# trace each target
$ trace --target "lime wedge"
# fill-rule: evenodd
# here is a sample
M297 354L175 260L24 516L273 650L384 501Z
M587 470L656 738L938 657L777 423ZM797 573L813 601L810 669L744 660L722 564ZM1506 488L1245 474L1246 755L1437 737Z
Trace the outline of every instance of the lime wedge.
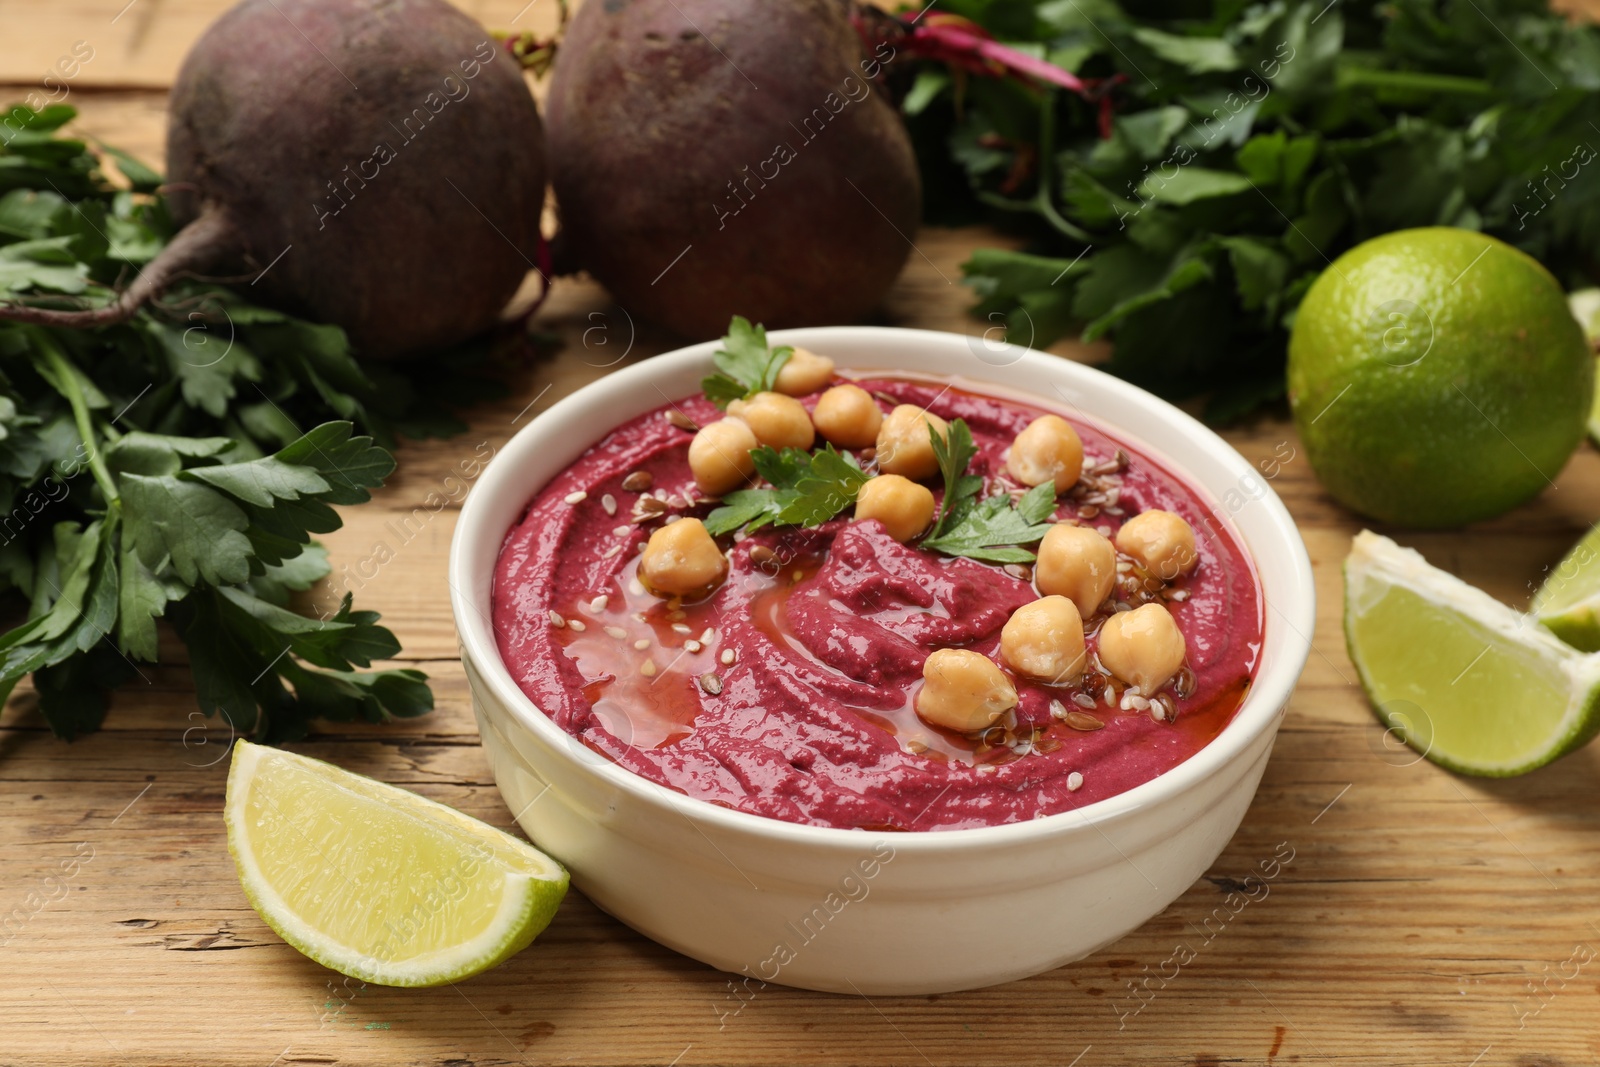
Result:
M319 964L367 982L397 986L430 986L456 981L492 967L524 948L548 925L568 887L567 871L531 845L436 802L310 758L240 740L235 746L224 807L230 849L243 887L253 907L286 942Z
M1415 750L1438 764L1464 774L1504 777L1525 773L1584 745L1600 728L1600 658L1575 651L1520 614L1386 538L1364 531L1356 537L1345 565L1345 631L1350 655L1378 718Z
M1600 289L1591 288L1568 294L1569 307L1592 344L1600 337ZM1596 389L1587 426L1587 432L1591 441L1600 447L1600 389Z
M1587 533L1549 574L1534 596L1531 609L1541 623L1569 645L1586 652L1600 651L1600 525Z

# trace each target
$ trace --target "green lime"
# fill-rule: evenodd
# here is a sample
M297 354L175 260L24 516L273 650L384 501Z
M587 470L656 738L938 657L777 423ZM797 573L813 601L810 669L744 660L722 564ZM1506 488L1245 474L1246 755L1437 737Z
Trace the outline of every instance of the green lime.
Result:
M1592 346L1600 337L1600 288L1589 288L1571 293L1568 298L1570 308ZM1597 389L1588 422L1588 434L1591 441L1600 447L1600 390Z
M1333 497L1355 510L1383 521L1426 527L1454 526L1500 514L1550 485L1582 438L1591 407L1595 369L1588 346L1556 280L1530 256L1481 233L1445 227L1396 231L1349 250L1317 278L1297 311L1289 347L1288 384L1291 406L1311 464Z
M1345 565L1345 629L1349 652L1371 705L1384 725L1428 759L1460 773L1501 778L1528 772L1582 746L1600 730L1600 658L1575 651L1520 614L1386 538L1365 531L1356 537Z
M1534 595L1531 610L1543 624L1565 642L1585 652L1600 652L1600 526L1596 526L1583 537L1548 576Z
M224 807L230 847L244 891L257 912L287 943L320 964L366 982L398 986L430 986L456 981L495 966L528 945L549 923L568 888L568 872L531 845L436 802L313 759L240 740L235 746Z

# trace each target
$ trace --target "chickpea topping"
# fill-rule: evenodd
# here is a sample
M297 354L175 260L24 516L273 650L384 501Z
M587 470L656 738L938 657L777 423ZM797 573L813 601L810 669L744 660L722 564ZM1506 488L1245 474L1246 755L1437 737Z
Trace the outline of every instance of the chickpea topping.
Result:
M816 428L826 440L841 448L856 449L874 446L885 417L874 398L861 387L851 384L841 384L828 389L818 400L812 412L812 418Z
M903 404L894 408L883 421L876 438L876 453L879 470L887 474L897 474L916 480L932 477L939 470L929 434L929 426L941 437L947 437L948 425L944 420L915 405Z
M1005 712L1018 704L1018 696L1012 683L994 662L977 652L961 649L943 649L932 652L926 659L923 669L924 684L916 697L916 710L919 716L929 723L965 733L977 732L993 724Z
M781 368L775 382L775 391L793 397L808 395L824 387L831 378L835 365L832 359L795 346L791 355Z
M1169 611L1159 603L1150 603L1133 610L1115 614L1103 624L1099 633L1099 659L1104 666L1125 683L1136 687L1147 697L1165 685L1182 666L1186 653L1186 645L1183 635Z
M935 512L934 496L928 488L899 475L888 474L874 477L864 483L858 493L854 516L857 521L877 518L897 542L906 543L927 529Z
M689 445L688 458L690 469L700 490L710 496L719 496L741 486L754 474L755 468L750 454L759 444L755 434L745 422L733 417L709 424L698 431Z
M1092 617L1110 593L1117 578L1116 552L1109 539L1094 530L1065 523L1057 523L1047 532L1040 545L1034 571L1035 582L1041 594L1062 596L1072 601L1082 619Z
M1036 486L1053 480L1058 495L1072 487L1079 480L1083 464L1083 446L1079 436L1067 421L1056 415L1043 415L1032 421L1014 440L1007 457L1007 471L1024 485Z
M759 443L779 450L791 447L807 451L811 448L815 439L815 432L810 416L803 405L796 398L773 392L761 392L747 400L736 400L728 405L728 413L746 423L751 429Z
M1169 582L1194 569L1198 562L1194 531L1184 519L1169 511L1153 509L1141 513L1128 520L1116 533L1116 547L1137 561L1152 575Z
M1074 684L1081 678L1086 664L1085 640L1081 616L1071 599L1059 595L1050 595L1018 608L1003 627L1001 637L1001 655L1006 664L1016 673L1050 684Z
M727 559L699 519L686 517L658 529L650 537L641 556L638 573L645 586L657 596L693 596L708 592L722 582L728 571Z

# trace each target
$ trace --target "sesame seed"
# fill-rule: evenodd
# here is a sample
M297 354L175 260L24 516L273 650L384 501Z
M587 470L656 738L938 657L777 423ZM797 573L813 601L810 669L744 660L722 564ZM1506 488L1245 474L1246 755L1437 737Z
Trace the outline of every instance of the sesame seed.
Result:
M601 497L601 503L608 516L614 516L617 512L618 507L616 499L612 494L606 493Z
M634 649L642 651L646 650L650 647L651 643L649 639L640 639L635 641L633 645Z
M1103 536L1110 537L1112 533L1111 527L1107 524L1102 524L1096 527L1097 531Z
M709 645L712 641L715 635L715 629L711 627L707 627L702 633L698 639L702 645Z
M1076 791L1083 785L1083 777L1081 773L1074 771L1068 775L1066 784L1069 791Z
M1097 706L1095 699L1087 694L1081 692L1076 694L1072 698L1075 704L1082 708L1091 709Z
M976 769L976 773L980 775L987 775L996 773L997 769L993 764L981 764Z
M620 544L614 544L603 553L601 558L605 559L609 559L614 557L622 551L624 546Z
M620 627L614 626L606 626L604 629L605 633L617 640L625 640L628 635L626 630Z
M644 595L646 591L641 582L636 578L629 580L629 592L636 596L640 596Z
M570 505L575 505L580 503L587 499L587 492L579 490L565 495L564 502Z
M574 619L567 622L567 624L570 629L577 632L582 632L586 630L586 626L582 621Z
M692 639L685 642L683 648L690 653L696 653L702 650L702 645L698 642Z
M1063 704L1058 700L1052 700L1049 705L1049 710L1052 717L1059 720L1065 718L1067 714L1067 710Z
M675 608L668 613L667 618L675 622L676 622L686 618L686 613L680 609Z
M563 628L566 624L566 620L559 613L552 609L548 613L549 620L552 626L558 628Z
M722 665L730 665L734 664L736 657L734 650L730 648L722 651L719 658Z
M683 623L674 623L671 628L674 632L682 634L688 634L693 632L691 627Z
M609 600L607 595L602 594L593 598L589 605L590 612L597 613L604 611L608 605Z
M656 664L651 660L645 660L640 667L640 673L648 677L654 676L657 672Z
M627 536L630 531L631 527L630 525L619 525L621 526L614 527L612 532L614 536L621 537Z

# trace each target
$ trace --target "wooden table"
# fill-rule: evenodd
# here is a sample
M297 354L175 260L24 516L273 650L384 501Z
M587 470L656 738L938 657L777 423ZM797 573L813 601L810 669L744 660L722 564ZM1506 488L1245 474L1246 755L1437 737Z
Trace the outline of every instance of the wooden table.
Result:
M583 1064L909 1064L1192 1065L1309 1063L1545 1067L1599 1063L1600 919L1600 749L1590 748L1528 777L1498 783L1461 779L1386 745L1357 686L1341 640L1339 566L1359 522L1320 491L1285 420L1270 418L1226 433L1243 454L1262 465L1300 523L1315 565L1320 603L1313 651L1253 808L1215 867L1155 920L1089 960L1029 980L971 994L866 1000L769 988L725 1020L728 978L636 935L573 893L537 944L499 969L451 988L403 991L348 983L285 946L249 908L235 878L221 821L228 730L198 716L179 656L120 694L105 731L70 745L52 739L25 692L0 713L0 915L22 916L0 938L0 1065ZM359 592L361 606L381 610L414 663L434 676L438 711L404 725L326 729L296 749L416 790L504 828L512 826L478 744L443 588L454 511L446 511L401 545L384 523L423 501L482 441L497 446L543 407L599 375L628 339L626 325L594 284L562 281L536 322L566 340L560 355L529 367L511 396L473 412L467 436L403 448L392 482L328 541L336 561L362 558L386 540L397 558ZM70 87L83 129L159 162L165 86L189 41L224 5L210 0L8 0L0 6L0 77L14 98L76 40L93 40L97 55ZM1600 514L1600 457L1586 446L1544 496L1503 519L1460 533L1398 535L1433 560L1520 607L1544 569ZM977 333L957 264L991 232L927 230L882 313L888 323ZM1239 907L1235 880L1293 853L1264 896ZM521 2L466 5L492 26L509 24ZM671 344L641 332L625 363ZM553 6L540 0L517 25L538 25ZM1140 1002L1130 988L1148 975L1156 992Z

